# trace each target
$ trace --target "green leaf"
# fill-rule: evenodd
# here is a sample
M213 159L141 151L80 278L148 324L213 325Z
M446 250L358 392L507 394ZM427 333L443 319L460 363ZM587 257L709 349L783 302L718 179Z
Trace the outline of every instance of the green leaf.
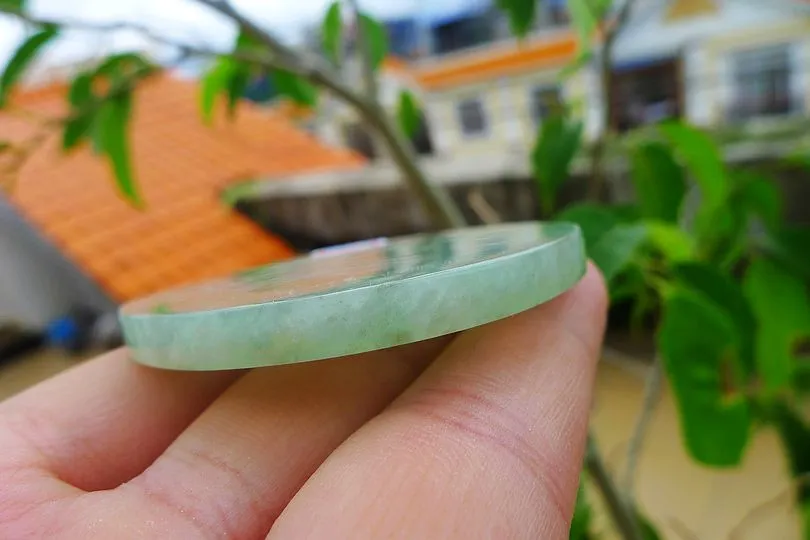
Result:
M663 255L668 262L684 262L696 259L696 247L693 238L680 228L668 222L652 221L647 221L646 224L649 240L653 247Z
M372 70L376 71L382 63L388 52L388 40L385 28L378 22L366 14L359 14L360 22L366 47Z
M69 87L68 98L72 112L70 117L64 122L62 137L62 150L68 151L78 146L90 133L95 117L95 110L87 106L95 99L92 88L93 82L93 73L83 72L76 76Z
M756 319L739 283L726 274L719 271L717 267L709 264L693 262L678 264L672 270L674 279L682 286L702 295L703 299L712 303L715 308L722 311L733 323L737 333L740 344L739 368L743 376L747 378L754 374L755 370L754 357L754 340L756 329Z
M321 31L323 48L328 57L337 65L341 63L342 49L342 30L341 7L339 1L333 1L327 11L323 21Z
M593 518L593 510L587 498L587 493L585 487L585 477L581 476L576 499L574 512L569 531L569 540L588 540L592 538L590 530Z
M98 118L101 148L111 164L119 191L129 202L138 207L142 206L142 200L133 176L129 153L128 140L128 127L131 110L131 96L127 94L121 94L106 101L100 110Z
M200 85L200 104L202 116L205 123L208 124L212 123L214 109L217 97L221 94L227 92L232 78L236 72L237 66L234 62L227 58L220 58L202 78Z
M25 0L0 0L0 12L20 13L24 10L25 4Z
M653 142L640 145L636 148L631 157L632 166L631 177L635 188L636 196L643 217L668 222L677 223L682 203L686 192L686 188L683 170L676 162L670 150L665 145Z
M718 209L722 210L730 194L730 187L721 152L717 144L710 136L694 127L681 123L674 122L662 124L659 128L671 145L676 155L678 155L691 173L700 189L701 197L701 203L696 213L695 220L695 228L702 235L708 237L718 236L714 230L715 215Z
M314 107L317 103L317 89L302 78L285 70L276 69L272 75L274 84L279 94L284 96L290 99L297 104L308 107Z
M141 78L151 73L157 68L139 53L129 52L117 53L106 58L96 69L94 74L97 76L107 77L113 80L119 80L124 77Z
M62 147L64 151L68 151L77 147L91 132L95 116L91 111L80 115L69 118L64 124L62 136Z
M588 253L593 262L599 267L605 279L609 281L629 264L647 238L648 232L645 224L621 224L614 227L601 236Z
M88 72L83 72L76 76L72 82L68 94L68 102L75 108L83 106L94 99L93 88L92 90L93 78L93 74Z
M580 203L567 207L555 217L555 221L564 221L578 224L582 232L584 241L587 249L591 249L605 233L610 230L620 222L615 212L613 207L605 206L587 202L585 203Z
M7 64L4 71L0 77L0 108L4 107L13 88L23 74L25 70L43 48L47 44L59 35L58 29L53 27L48 27L28 37L19 47L18 47Z
M265 48L264 43L249 33L242 30L238 33L233 50L243 52L261 50Z
M737 196L744 207L760 218L767 228L772 232L781 228L783 212L783 203L780 191L773 180L750 171L741 171L736 174L737 180L741 185Z
M557 192L569 175L569 170L575 156L580 147L583 127L582 123L578 121L571 121L562 115L554 114L544 120L540 128L540 132L532 153L532 166L533 174L538 186L541 207L546 215L550 215L553 211L555 204Z
M229 118L235 118L238 104L242 98L250 82L250 74L248 70L243 68L235 71L230 78L227 85L227 110Z
M791 227L783 227L768 236L761 248L767 255L787 270L799 276L805 281L810 282L810 259L807 255L810 251L810 227L793 226Z
M574 26L578 35L581 50L588 50L592 39L596 30L598 21L590 4L589 0L567 0L567 6Z
M744 396L736 392L740 385L731 366L737 362L740 346L733 323L725 314L700 296L683 289L675 288L665 298L664 318L659 329L658 348L671 384L679 413L680 426L687 450L696 461L714 467L729 467L739 465L750 434L751 418L748 404Z
M533 24L535 17L537 4L537 0L497 0L496 6L507 13L510 23L511 30L516 36L521 37L525 36Z
M421 123L420 109L414 96L407 89L400 93L397 111L397 119L400 127L407 137L413 137L419 130Z
M796 360L795 349L802 339L810 338L810 300L805 284L799 279L767 259L759 258L753 261L747 270L744 279L744 291L749 301L758 325L756 344L756 363L766 390L777 391L786 389L791 383Z
M714 140L706 133L694 127L681 123L663 123L659 128L689 169L694 175L701 189L701 193L706 203L713 207L723 204L729 193L729 185L720 149Z
M645 307L650 304L647 297L649 293L648 285L645 276L644 271L639 265L631 264L624 270L615 277L609 285L609 292L611 304L616 304L621 301L632 300L634 312L643 312Z
M557 79L562 82L567 80L582 69L592 62L594 58L594 54L592 49L580 50L575 58L564 66L557 75Z

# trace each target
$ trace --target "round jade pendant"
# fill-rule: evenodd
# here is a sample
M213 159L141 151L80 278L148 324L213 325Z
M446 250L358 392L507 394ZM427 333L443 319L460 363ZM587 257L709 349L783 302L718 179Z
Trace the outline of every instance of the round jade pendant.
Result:
M556 297L577 283L585 273L586 259L580 229L574 224L529 222L465 228L447 232L376 240L316 251L302 257L248 270L226 278L166 291L125 304L120 311L124 337L135 361L160 368L183 370L221 370L296 363L343 356L415 342L461 331L513 315Z

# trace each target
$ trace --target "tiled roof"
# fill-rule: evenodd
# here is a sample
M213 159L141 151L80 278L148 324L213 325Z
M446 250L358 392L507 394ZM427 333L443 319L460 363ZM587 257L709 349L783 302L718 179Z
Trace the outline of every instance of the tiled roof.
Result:
M134 169L146 206L142 212L131 207L119 197L106 163L87 146L68 155L62 154L55 138L27 160L9 197L22 213L72 260L119 302L166 288L221 275L290 256L292 252L281 239L274 238L221 202L220 192L230 182L264 176L277 176L309 170L346 168L361 165L361 158L345 150L327 147L277 114L243 103L234 122L219 119L212 128L204 125L200 119L196 85L161 74L143 83L134 102L133 120L130 128ZM17 96L16 103L35 111L59 112L64 101L64 88L54 87ZM0 139L19 139L30 134L30 124L5 113L0 116Z
M563 36L539 39L534 41L501 47L497 46L488 46L480 51L452 54L445 58L440 58L429 64L417 67L415 76L421 85L428 90L442 89L524 72L547 66L561 66L566 62L573 59L577 52L577 39L572 33L566 32Z

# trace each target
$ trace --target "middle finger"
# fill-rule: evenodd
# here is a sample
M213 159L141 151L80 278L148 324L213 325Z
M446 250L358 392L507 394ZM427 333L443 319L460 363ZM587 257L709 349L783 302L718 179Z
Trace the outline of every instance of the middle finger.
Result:
M207 535L244 538L264 535L298 489L336 447L401 393L452 338L445 337L396 348L325 361L255 370L238 381L213 403L167 450L158 460L141 475L119 489L123 493L147 498L164 519L181 519Z

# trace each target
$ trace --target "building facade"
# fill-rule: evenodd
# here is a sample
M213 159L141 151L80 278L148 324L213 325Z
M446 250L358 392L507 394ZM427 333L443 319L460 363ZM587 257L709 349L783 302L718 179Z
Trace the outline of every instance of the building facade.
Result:
M415 59L389 62L380 79L381 99L387 109L394 112L399 91L406 88L418 96L425 113L425 154L447 157L528 151L544 118L557 104L565 102L583 117L586 138L592 139L604 132L606 120L615 131L625 131L668 118L682 118L700 126L763 125L810 114L810 3L799 0L638 0L614 47L610 103L603 103L598 42L593 61L572 74L568 68L580 53L577 38L569 23L565 0L544 1L533 31L522 42L509 37L505 19L496 11L479 6L448 20L440 20L428 29L428 53ZM333 142L354 147L373 159L384 154L352 111L338 103L326 103L319 130ZM348 79L360 82L360 71Z

